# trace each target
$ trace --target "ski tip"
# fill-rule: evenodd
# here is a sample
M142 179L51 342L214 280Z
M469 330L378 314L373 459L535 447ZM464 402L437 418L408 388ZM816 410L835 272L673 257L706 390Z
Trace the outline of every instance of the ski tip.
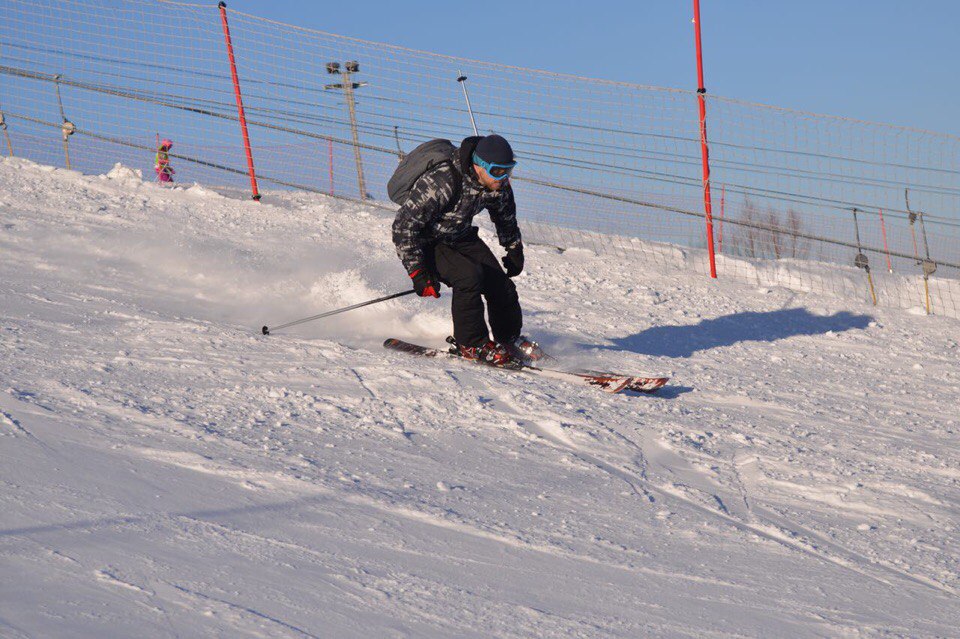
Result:
M384 348L388 348L398 343L398 340L394 338L387 338L383 343Z
M264 325L261 330L263 335L270 335L270 332L268 326Z

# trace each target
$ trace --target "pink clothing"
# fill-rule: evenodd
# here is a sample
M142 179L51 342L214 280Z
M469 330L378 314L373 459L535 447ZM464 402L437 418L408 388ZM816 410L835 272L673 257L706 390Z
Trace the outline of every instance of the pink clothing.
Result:
M156 157L155 170L159 182L164 183L172 183L175 171L169 164L169 159L168 152L172 143L165 139L159 148Z

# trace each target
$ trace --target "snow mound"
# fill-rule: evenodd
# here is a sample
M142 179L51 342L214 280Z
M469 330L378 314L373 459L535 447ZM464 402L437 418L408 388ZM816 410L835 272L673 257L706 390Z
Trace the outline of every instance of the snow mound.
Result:
M199 199L218 199L220 200L224 199L222 195L213 190L196 183L185 189L186 194Z
M104 175L104 177L117 182L126 188L135 188L144 182L141 169L133 169L125 166L120 163L116 163L111 170Z

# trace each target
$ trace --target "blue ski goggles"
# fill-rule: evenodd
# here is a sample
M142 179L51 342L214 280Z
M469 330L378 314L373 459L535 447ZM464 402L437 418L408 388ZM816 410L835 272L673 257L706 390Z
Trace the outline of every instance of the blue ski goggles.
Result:
M486 162L475 153L472 156L473 163L483 168L491 178L497 181L501 181L510 177L512 171L516 165L516 162L505 164L499 164Z

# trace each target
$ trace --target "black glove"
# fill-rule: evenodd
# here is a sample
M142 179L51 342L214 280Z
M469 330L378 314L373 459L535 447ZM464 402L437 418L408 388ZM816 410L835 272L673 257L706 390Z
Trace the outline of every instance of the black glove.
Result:
M506 255L502 260L504 266L508 277L512 278L518 275L523 271L524 263L524 255L522 243L518 242L508 248Z
M420 297L429 297L440 298L440 285L436 277L432 275L424 269L418 269L409 275L413 281L413 288Z

